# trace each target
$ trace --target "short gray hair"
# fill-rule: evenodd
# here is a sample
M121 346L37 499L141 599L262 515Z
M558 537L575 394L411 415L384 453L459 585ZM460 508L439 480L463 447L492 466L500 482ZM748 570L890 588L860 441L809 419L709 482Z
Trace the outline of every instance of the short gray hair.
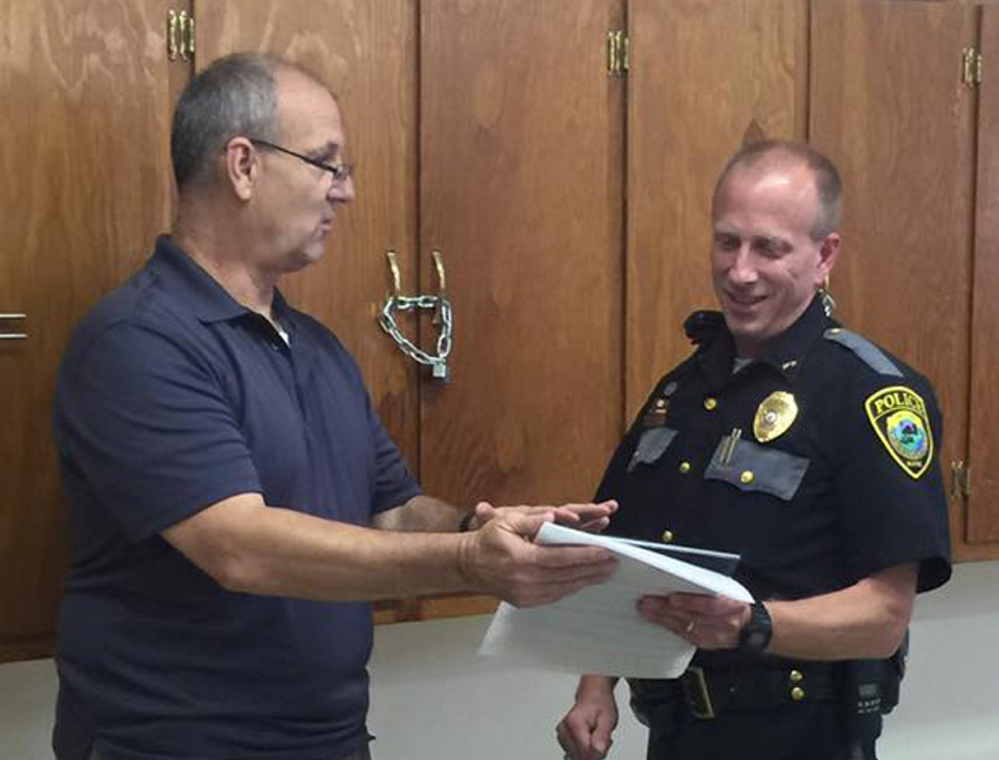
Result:
M200 73L186 86L175 108L171 137L173 169L178 191L182 191L189 183L210 179L210 167L230 139L240 135L276 142L280 139L276 87L274 71L285 62L271 56L251 53L237 53L218 59Z
M762 164L780 165L790 163L802 163L811 170L818 196L819 207L814 224L809 234L817 243L839 228L842 207L843 187L839 172L831 160L813 147L805 143L787 140L769 139L745 145L729 159L721 173L715 187L712 204L713 206L719 192L734 169Z

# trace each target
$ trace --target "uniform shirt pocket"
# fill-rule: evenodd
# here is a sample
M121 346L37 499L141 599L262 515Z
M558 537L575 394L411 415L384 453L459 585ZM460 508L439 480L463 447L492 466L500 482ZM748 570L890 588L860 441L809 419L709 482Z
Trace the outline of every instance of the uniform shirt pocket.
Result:
M650 465L658 461L677 435L677 430L664 426L657 426L643 431L636 448L627 467L627 472L632 472L641 464Z
M726 457L726 451L731 444L727 435L720 442L704 475L705 479L714 479L724 481L744 491L755 491L767 493L789 502L798 491L809 465L809 459L777 449L765 447L751 441L738 440Z

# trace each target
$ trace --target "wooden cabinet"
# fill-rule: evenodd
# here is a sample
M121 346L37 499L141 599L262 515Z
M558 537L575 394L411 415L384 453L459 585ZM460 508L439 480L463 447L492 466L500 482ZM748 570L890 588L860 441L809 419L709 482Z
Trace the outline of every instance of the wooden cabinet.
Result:
M1 0L10 37L0 96L18 105L4 147L3 205L17 221L4 245L1 312L28 313L29 340L0 346L5 396L19 399L0 439L0 454L16 475L3 481L0 659L48 653L65 559L56 468L49 435L50 400L60 351L78 316L144 260L157 233L169 228L172 209L168 139L173 99L192 71L233 50L265 50L300 62L330 81L343 105L350 159L357 164L357 200L339 219L325 260L283 286L292 301L334 328L357 357L380 414L429 491L461 504L483 498L499 503L588 499L621 429L624 81L606 77L604 43L608 28L620 22L622 3L607 0L503 3L492 0L454 4L400 0L236 0L168 6L167 2L82 4L61 0L32 5L24 0ZM390 284L384 253L398 252L405 293L436 292L430 250L441 249L456 317L451 382L442 385L402 355L374 321ZM382 619L407 619L491 609L494 600L445 598L388 604ZM187 11L197 18L194 63L167 62L167 11ZM430 347L434 328L428 319L400 320L410 336Z
M604 45L615 4L606 0L476 0L468 2L424 2L421 14L420 155L421 255L438 248L444 252L456 317L453 372L451 383L422 382L420 473L427 491L460 503L485 498L501 503L557 503L590 499L621 430L622 285L624 155L622 117L624 81L607 77ZM424 262L423 291L433 292L434 283Z
M993 422L999 410L990 382L999 372L999 304L991 294L999 281L999 8L960 2L826 0L769 2L629 0L631 71L629 75L626 292L626 408L632 417L656 378L690 351L679 324L695 308L714 307L707 260L711 185L724 160L744 141L766 136L807 139L837 162L845 180L844 251L831 282L841 320L894 352L931 377L944 412L946 430L940 459L950 486L952 462L971 466L970 495L957 483L950 494L952 532L956 559L999 559L999 442ZM963 81L963 55L970 54L970 82Z
M262 50L297 60L328 79L340 97L347 130L348 152L357 163L357 200L341 217L347 224L334 232L327 261L297 277L289 291L294 302L335 329L358 357L381 414L429 493L466 505L485 498L496 504L582 500L592 495L605 459L620 434L623 138L619 110L623 105L623 83L605 76L603 42L611 22L608 0L437 3L246 0L196 3L198 67L235 50ZM443 384L401 354L373 320L389 284L384 252L397 251L407 292L437 293L438 284L430 253L440 250L455 318L450 380ZM409 603L394 606L397 615L408 619L441 612L490 609L493 601ZM432 352L435 332L428 316L403 325Z
M996 264L999 137L996 118L999 68L987 55L999 56L995 9L954 2L851 2L815 0L812 6L811 35L810 140L838 163L845 181L844 250L831 287L844 320L924 372L934 384L946 420L941 462L949 483L951 463L970 463L974 473L970 501L956 488L951 496L951 525L956 556L961 559L999 558L999 484L994 474L999 463L999 442L991 422L997 409L990 385L999 361L994 345L999 313L989 292L999 280ZM985 52L982 83L962 82L962 52Z
M198 71L221 56L238 51L266 52L293 60L326 79L340 100L346 132L348 160L356 164L356 200L339 215L322 262L284 280L280 286L292 303L327 324L344 341L360 365L379 412L410 464L418 463L417 367L404 359L378 327L375 317L391 282L384 252L393 248L400 258L403 290L413 292L417 285L417 183L418 139L417 2L408 0L198 0L194 2L197 36L195 63Z
M286 2L233 0L195 5L198 22L198 67L237 49L267 50L301 62L330 80L341 101L347 127L348 152L357 163L357 198L334 233L327 262L302 274L290 289L295 302L340 332L361 363L384 418L429 492L462 504L483 497L500 503L589 497L604 456L619 434L621 242L622 149L619 122L607 106L612 83L601 71L610 5L606 0L514 3L491 0L461 3ZM441 250L455 319L450 381L442 384L405 358L372 319L390 284L384 254L389 248L398 252L406 292L436 293L438 285L429 254ZM434 330L427 319L406 325L431 349Z
M957 505L960 555L965 558L992 559L999 557L999 432L995 423L999 418L999 396L993 383L999 375L999 299L995 293L999 283L999 7L983 6L981 12L980 48L983 62L978 104L977 145L976 211L974 233L974 275L972 285L970 360L971 373L966 460L974 469L966 506Z
M628 120L628 227L626 323L626 407L630 421L660 376L692 351L681 327L685 317L697 309L717 308L710 277L710 204L715 180L726 160L745 142L763 137L804 139L807 121L808 51L808 8L806 0L676 0L630 0L629 7L630 58Z
M956 3L749 0L219 0L172 4L197 18L195 62L167 61L167 0L0 0L0 99L6 104L0 194L5 234L0 244L0 313L26 313L26 320L0 320L0 330L27 332L28 340L0 340L0 463L0 660L48 654L65 555L49 410L57 360L77 317L146 258L156 233L169 228L172 208L168 138L173 100L194 69L234 50L262 50L297 60L329 80L342 101L350 159L357 164L357 201L339 217L325 260L284 284L290 299L334 328L360 362L377 408L429 492L460 503L558 501L589 498L618 437L657 377L690 351L680 327L690 310L713 306L708 261L710 196L721 164L743 141L764 136L811 139L840 163L846 179L845 254L832 285L844 319L930 374L948 416L944 459L974 464L972 499L952 501L954 538L962 558L999 557L999 449L990 423L997 406L988 383L999 367L990 336L999 330L999 308L987 293L999 276L999 64L999 10ZM441 250L455 319L450 381L443 385L400 353L374 320L391 283L384 253L398 252L404 293L437 293L431 252ZM385 604L380 618L396 620L487 610L489 599L447 598ZM608 75L606 41L609 29L628 30L629 76ZM974 88L960 82L960 51L972 46L984 52L984 83ZM399 319L406 334L432 351L436 330L428 317Z
M4 130L0 143L0 210L3 233L0 243L0 313L26 314L24 320L0 320L0 332L26 334L26 339L0 339L0 661L38 656L51 651L53 627L66 556L56 463L50 433L50 405L56 369L66 339L81 313L146 258L153 232L169 225L172 192L168 152L170 113L176 74L165 58L166 0L72 3L52 1L0 0L0 85Z

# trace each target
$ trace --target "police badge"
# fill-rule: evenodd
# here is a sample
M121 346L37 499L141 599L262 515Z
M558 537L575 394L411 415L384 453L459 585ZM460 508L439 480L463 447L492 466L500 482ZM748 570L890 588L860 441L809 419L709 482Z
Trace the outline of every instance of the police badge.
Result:
M771 394L761 402L754 417L753 430L755 436L759 442L766 443L775 439L788 430L796 419L798 412L797 404L793 394L782 391L778 391Z
M927 471L933 455L933 439L925 403L919 395L909 388L902 386L890 386L873 394L864 402L868 417L878 436L896 463L913 478L917 479Z

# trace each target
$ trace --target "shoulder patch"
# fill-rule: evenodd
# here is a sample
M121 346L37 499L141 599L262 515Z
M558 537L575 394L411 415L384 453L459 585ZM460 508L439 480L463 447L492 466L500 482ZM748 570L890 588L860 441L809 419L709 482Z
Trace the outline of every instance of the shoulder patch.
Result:
M847 348L857 355L861 360L879 374L887 376L903 377L903 373L899 369L876 345L859 335L843 328L832 328L825 331L823 337L828 340L835 342Z
M917 479L925 473L932 461L934 448L932 433L924 399L907 386L891 386L882 389L868 397L865 402L866 413L879 438L895 462L913 479Z

